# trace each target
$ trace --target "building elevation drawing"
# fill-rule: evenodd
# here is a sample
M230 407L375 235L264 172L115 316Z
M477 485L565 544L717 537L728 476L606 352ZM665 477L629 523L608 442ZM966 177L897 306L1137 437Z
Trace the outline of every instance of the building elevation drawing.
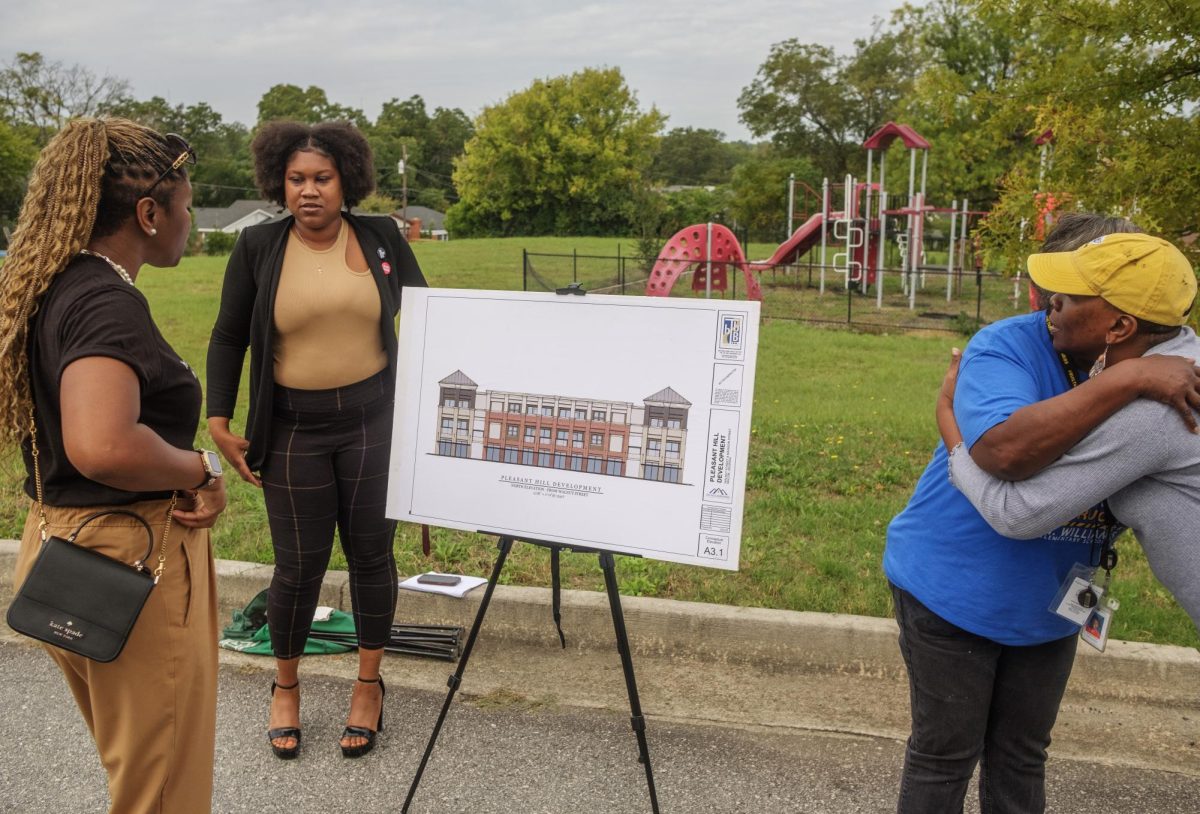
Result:
M503 391L484 391L459 369L439 382L438 428L435 454L446 456L681 484L686 448L690 402L669 386L645 398L642 403Z

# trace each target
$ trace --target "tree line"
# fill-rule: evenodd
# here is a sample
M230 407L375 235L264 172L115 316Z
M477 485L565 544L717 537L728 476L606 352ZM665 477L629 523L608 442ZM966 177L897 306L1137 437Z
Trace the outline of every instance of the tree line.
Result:
M335 103L319 88L275 85L258 102L258 121L348 119L362 127L376 151L382 209L393 204L398 190L397 159L408 150L410 201L448 210L448 226L456 235L597 234L661 239L688 223L716 220L744 228L757 240L784 237L788 175L799 180L798 213L819 205L803 189L819 190L821 179L865 174L864 140L889 119L910 124L931 142L928 201L943 204L967 198L973 210L991 210L980 232L992 254L1016 263L1048 211L1083 208L1131 217L1143 227L1185 244L1200 230L1200 114L1200 0L932 0L922 6L903 4L885 20L873 20L848 54L795 37L774 44L737 99L741 119L756 142L729 141L719 130L668 127L663 112L642 106L617 67L537 80L470 118L457 108L428 110L420 95L387 101L373 122L360 110ZM205 103L171 106L162 99L133 100L126 82L20 53L0 74L0 220L10 222L38 146L71 115L104 112L126 115L189 138L204 157L195 174L198 205L214 205L245 196L252 185L247 145L253 128L227 121ZM904 166L898 144L889 166ZM892 175L892 191L907 185Z

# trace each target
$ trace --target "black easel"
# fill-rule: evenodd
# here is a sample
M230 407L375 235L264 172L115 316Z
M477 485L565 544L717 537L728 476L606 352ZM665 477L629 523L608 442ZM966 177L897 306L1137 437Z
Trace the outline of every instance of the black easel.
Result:
M645 732L645 720L642 713L634 673L631 655L615 572L614 556L611 552L550 542L501 536L498 543L499 552L485 592L454 674L448 680L448 693L404 803L402 813L408 811L454 696L459 687L501 571L514 542L524 542L548 548L551 552L553 605L553 615L563 649L566 643L561 628L560 599L559 556L564 549L576 552L598 554L605 581L616 638L617 648L620 655L630 704L631 723L638 742L639 762L644 764L652 812L658 814L659 809Z

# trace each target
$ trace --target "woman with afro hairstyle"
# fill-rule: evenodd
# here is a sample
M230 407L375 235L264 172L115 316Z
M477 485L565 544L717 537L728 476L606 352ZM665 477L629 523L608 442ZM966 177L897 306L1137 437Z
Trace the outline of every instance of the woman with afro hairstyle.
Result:
M24 489L33 502L24 529L13 581L20 588L48 535L65 537L93 512L118 507L142 517L165 543L162 571L119 657L103 664L49 645L45 648L61 670L94 739L107 774L111 814L196 813L211 809L216 715L217 632L215 576L208 531L226 504L217 454L192 448L200 416L201 386L193 372L158 332L145 297L133 286L143 264L169 268L180 261L190 230L191 188L186 168L196 157L185 141L122 119L76 119L50 140L36 164L0 278L0 439L22 444L27 475ZM145 556L146 530L141 524L118 514L88 522L75 543L130 563Z
M395 525L385 514L397 346L395 323L403 287L426 285L415 259L392 217L359 217L348 211L374 188L373 156L363 135L349 123L305 124L282 121L265 124L252 143L257 182L265 197L287 208L288 216L243 230L230 256L207 360L209 430L226 459L244 480L263 489L275 556L275 569L268 593L268 622L277 673L272 685L268 739L277 758L296 758L301 741L298 669L337 530L348 565L352 606L359 647L359 671L340 745L346 758L369 753L383 724L384 687L379 668L395 611L397 584L393 546ZM249 405L245 438L230 429L247 348L250 356Z

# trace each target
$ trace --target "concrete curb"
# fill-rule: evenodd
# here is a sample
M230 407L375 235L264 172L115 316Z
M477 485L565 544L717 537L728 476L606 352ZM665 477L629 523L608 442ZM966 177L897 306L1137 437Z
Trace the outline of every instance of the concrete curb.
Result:
M621 597L634 657L684 659L701 664L751 665L765 672L839 674L903 681L906 675L896 644L896 626L892 619L728 606L640 597ZM1081 645L1068 692L1075 699L1106 698L1200 710L1200 652L1190 648L1112 641L1103 655ZM550 589L498 585L485 621L486 639L558 646L550 611ZM567 590L562 594L563 626L572 649L613 650L613 627L604 593ZM401 590L396 620L413 623L452 624L470 627L484 592L480 587L462 599ZM217 562L218 591L222 624L269 583L272 566L222 560ZM348 574L330 570L322 587L321 603L349 611ZM19 543L0 540L0 606L7 607L11 597L11 576Z

